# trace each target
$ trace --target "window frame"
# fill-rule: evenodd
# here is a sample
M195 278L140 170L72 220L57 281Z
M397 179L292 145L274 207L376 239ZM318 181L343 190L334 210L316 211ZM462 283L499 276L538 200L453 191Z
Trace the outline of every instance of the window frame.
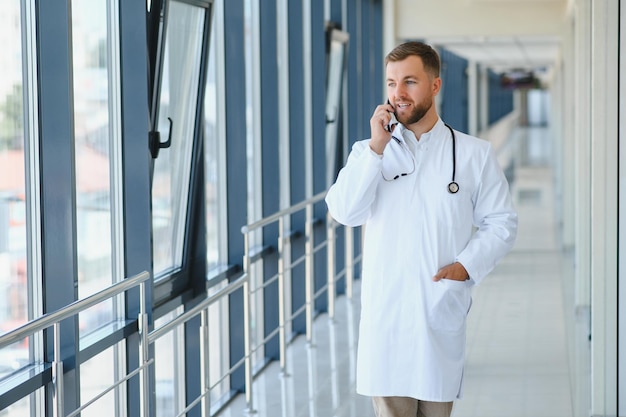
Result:
M163 55L167 38L168 12L171 1L205 9L201 45L201 55L198 60L199 68L192 143L191 148L191 162L185 221L182 232L183 239L181 264L179 268L173 269L154 279L154 311L156 318L166 314L175 306L187 303L206 290L206 241L205 236L206 224L204 218L204 191L203 132L203 116L206 78L208 70L208 57L215 5L213 0L204 1L194 0L159 0L152 3L152 10L148 13L149 25L157 34L152 33L152 42L149 46L152 65L150 114L151 118L150 127L153 132L156 128L163 69ZM200 262L200 252L205 263ZM155 165L153 159L150 166Z

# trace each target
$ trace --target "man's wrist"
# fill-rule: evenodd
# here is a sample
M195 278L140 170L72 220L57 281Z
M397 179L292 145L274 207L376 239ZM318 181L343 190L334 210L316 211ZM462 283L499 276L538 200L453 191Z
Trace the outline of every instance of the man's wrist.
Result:
M384 149L384 146L382 149L378 149L378 147L372 146L372 145L371 141L369 146L371 151L375 153L377 155L381 157L382 157Z
M454 262L459 265L462 269L465 275L465 281L469 280L470 278L469 274L463 265L463 264L458 261Z

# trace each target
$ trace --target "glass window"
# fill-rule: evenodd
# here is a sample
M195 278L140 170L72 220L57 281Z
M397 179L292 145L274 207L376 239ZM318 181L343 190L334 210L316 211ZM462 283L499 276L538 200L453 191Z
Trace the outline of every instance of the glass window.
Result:
M251 0L244 0L245 47L246 77L247 168L248 200L248 224L257 221L263 217L262 207L263 201L262 172L261 120L260 53L260 2ZM264 365L265 357L264 340L264 312L263 261L262 259L250 266L251 285L252 293L251 299L252 325L251 343L256 348L253 360L253 367L259 367ZM249 234L251 248L262 245L262 227Z
M222 1L216 1L211 28L209 58L204 107L205 193L207 236L207 268L210 277L216 275L226 266L227 220L226 216L225 151L225 136L224 123L218 122L224 119L224 112L220 110L220 104L224 104L224 92L222 87L224 83L223 49L224 41ZM209 307L209 378L211 389L211 407L214 411L230 397L230 378L224 374L229 370L228 297L224 297ZM222 280L211 287L208 291L209 297L228 285L228 280Z
M115 350L118 346L112 346L80 365L80 372L82 376L80 379L80 386L81 405L85 404L99 395L116 383L115 367L111 364L116 363L115 354ZM115 396L116 390L112 390L84 409L80 414L81 417L97 417L106 415L111 416L118 415L115 411ZM98 378L89 377L97 374ZM67 412L72 410L64 410Z
M180 325L154 342L155 353L155 371L156 415L166 417L177 415L185 406L185 389L184 366L185 362L184 347L184 326ZM182 306L155 321L155 328L159 328L165 325L174 319L184 311Z
M5 333L25 323L29 317L29 301L27 261L26 178L25 161L25 121L23 109L23 87L20 0L0 1L0 41L3 46L3 57L0 61L0 333ZM6 376L29 362L28 339L0 351L0 378Z
M327 67L326 106L326 153L327 169L326 180L328 188L334 182L336 175L343 165L343 156L341 152L342 145L339 141L340 135L339 129L340 123L343 87L344 69L346 57L348 37L347 33L337 30L331 28L330 37L330 42L327 47L328 63Z
M209 322L209 382L211 389L211 397L212 410L216 411L219 406L230 399L230 377L225 374L229 371L229 358L228 354L229 350L228 315L229 308L228 297L223 297L209 306L208 316ZM210 288L208 292L209 297L228 285L228 281L224 279L221 283Z
M172 140L170 148L161 150L154 166L152 193L153 253L154 273L157 278L177 269L182 265L183 247L188 203L191 157L194 136L201 61L201 54L205 9L174 1L170 3L161 78L161 85L158 116L158 130L161 134L161 141L166 140L170 131L169 117L173 122L171 136Z
M119 141L119 136L113 127L112 121L117 110L112 90L117 86L110 82L116 69L112 69L111 38L108 28L108 0L77 0L72 2L72 35L75 142L77 247L78 287L79 298L84 298L109 286L115 281L113 270L113 247L112 196L114 189L112 182L112 166L115 156L112 152L113 141ZM81 332L88 332L113 319L112 299L81 313L79 321Z
M216 58L217 44L216 37L218 25L215 18L218 14L214 14L214 21L211 25L211 31L208 67L205 96L204 111L205 193L207 238L207 270L212 270L223 264L225 252L223 249L225 241L225 207L223 194L225 185L223 180L224 176L224 166L221 162L225 161L224 148L224 141L219 138L226 138L222 129L218 129L218 103L223 102L223 96L218 86L217 78L219 70Z
M2 410L3 414L3 417L19 417L28 416L29 410L29 397L25 397L20 400L6 408Z

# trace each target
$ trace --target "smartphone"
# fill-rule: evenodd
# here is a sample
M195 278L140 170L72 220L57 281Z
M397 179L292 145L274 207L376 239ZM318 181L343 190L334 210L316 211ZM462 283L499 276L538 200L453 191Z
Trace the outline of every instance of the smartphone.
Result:
M388 132L392 132L398 123L395 113L396 112L390 112L391 116L391 118L389 122L385 127L385 128ZM387 104L391 104L389 100L387 100Z

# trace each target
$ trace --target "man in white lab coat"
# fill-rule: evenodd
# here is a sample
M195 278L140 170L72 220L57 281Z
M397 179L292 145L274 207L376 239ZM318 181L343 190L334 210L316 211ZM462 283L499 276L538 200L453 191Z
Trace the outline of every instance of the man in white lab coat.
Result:
M517 215L512 205L508 184L489 143L451 129L438 116L434 101L441 88L439 56L430 46L416 41L396 46L385 58L388 103L377 106L370 120L371 138L355 143L345 165L326 197L329 212L339 223L352 226L365 225L361 291L362 303L357 368L357 392L372 397L377 417L450 417L453 401L461 396L465 349L466 317L471 305L471 288L481 282L513 245L517 227Z

